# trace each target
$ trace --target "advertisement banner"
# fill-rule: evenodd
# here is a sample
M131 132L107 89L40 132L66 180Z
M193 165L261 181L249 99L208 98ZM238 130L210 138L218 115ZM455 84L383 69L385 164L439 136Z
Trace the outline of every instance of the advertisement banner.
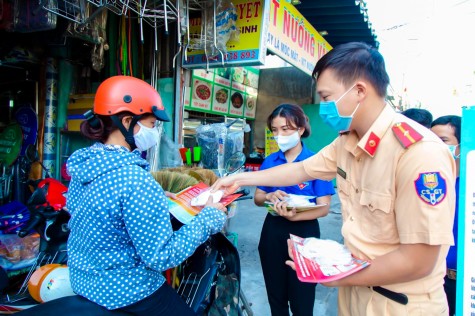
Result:
M230 97L230 91L229 87L222 86L218 84L215 83L213 89L212 111L213 113L222 114L226 115L229 111Z
M274 53L292 65L310 75L311 75L317 61L327 52L332 48L328 42L324 39L293 5L284 0L270 0L270 16L269 31L267 39L267 48Z
M462 112L460 169L459 207L457 220L458 224L457 265L456 315L475 315L475 209L475 180L474 176L475 172L475 106L463 108Z
M275 140L272 131L270 131L266 126L265 131L265 157L266 157L273 153L278 151L280 149L279 148L276 141Z
M239 35L235 38L231 37L226 44L226 52L222 55L218 52L214 57L209 53L208 48L214 47L214 44L207 44L208 55L204 49L189 49L194 46L199 46L207 40L211 41L212 37L204 38L202 30L202 22L201 17L190 18L190 36L193 42L192 45L188 45L187 51L184 55L183 68L208 68L250 65L263 65L266 54L266 39L269 16L269 0L232 0L237 17L235 25L239 31ZM216 25L222 24L231 25L230 19L219 19L226 11L218 9ZM184 47L187 48L186 42Z
M233 68L218 68L212 71L207 72L201 69L197 69L193 70L190 90L185 89L185 93L190 97L185 98L184 105L186 109L233 117L251 119L255 119L255 115L258 91L259 69L252 67L235 67Z

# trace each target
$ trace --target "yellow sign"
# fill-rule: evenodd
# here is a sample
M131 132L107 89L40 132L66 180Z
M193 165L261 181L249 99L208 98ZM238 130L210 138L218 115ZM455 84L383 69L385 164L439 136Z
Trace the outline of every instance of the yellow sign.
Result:
M266 135L265 136L265 157L266 157L273 153L278 151L280 149L279 148L276 141L275 140L272 132L266 127L265 130Z
M269 17L269 0L233 0L232 2L236 11L236 27L239 31L239 35L237 39L230 38L226 45L227 52L223 56L218 52L216 56L207 56L204 50L194 50L188 49L185 56L183 67L188 68L223 67L222 59L224 58L224 66L251 65L260 65L264 63L266 52L266 36L268 23L263 23L268 21ZM191 37L195 43L203 42L201 17L190 18L190 29ZM225 17L224 11L218 13L216 24L221 26L221 22L231 26L231 19ZM211 42L207 47L207 48L215 46Z
M326 53L333 48L302 15L293 5L284 0L270 0L270 14L269 33L267 39L267 48L283 59L306 73L311 75L317 61Z

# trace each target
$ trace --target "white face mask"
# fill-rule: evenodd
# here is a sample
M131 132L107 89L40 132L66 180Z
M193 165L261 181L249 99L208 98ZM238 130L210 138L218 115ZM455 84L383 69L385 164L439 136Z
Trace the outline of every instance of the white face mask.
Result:
M456 150L459 145L457 144L458 145L453 145L447 144L448 147L454 159L458 159L460 157L460 153L459 155L456 155Z
M155 128L150 128L145 126L139 122L136 123L140 126L140 127L139 131L134 135L134 138L135 144L140 151L145 151L152 147L156 145L159 139L159 131L154 127Z
M290 149L295 147L300 141L300 136L297 130L293 134L286 136L273 136L276 141L281 151L284 152L288 151Z

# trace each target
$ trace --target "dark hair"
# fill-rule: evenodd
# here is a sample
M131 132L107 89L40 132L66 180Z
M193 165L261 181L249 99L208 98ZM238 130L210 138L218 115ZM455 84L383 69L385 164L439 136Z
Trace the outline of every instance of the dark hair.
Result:
M95 115L95 120L98 120L94 123L92 123L88 120L85 120L81 123L80 128L81 133L90 140L99 141L103 143L106 141L112 132L118 129L118 128L113 122L110 116L99 115ZM123 112L116 114L120 121L126 116L134 116L134 114L130 112Z
M308 121L308 117L305 114L300 106L292 104L281 104L273 110L273 111L269 116L267 120L267 126L271 131L272 127L272 121L277 117L282 117L286 119L287 124L292 125L298 128L304 128L305 130L301 137L305 138L309 136L311 132L311 129Z
M403 115L430 129L433 118L432 114L427 110L423 109L415 108L410 108L400 113Z
M238 92L236 92L231 96L231 100L234 100L235 98L239 98L239 99L242 105L243 101L244 102L242 94Z
M389 84L389 77L386 71L384 59L382 55L374 48L362 42L352 42L335 46L335 47L321 58L317 63L313 71L312 76L317 79L322 72L327 69L333 70L336 76L344 85L348 86L354 83L359 78L363 78L369 81L374 87L379 96L385 97L387 92L387 88Z
M447 116L442 116L438 118L432 122L431 127L433 127L437 125L447 125L447 124L453 127L454 129L454 134L459 144L461 143L461 117L456 115L445 115Z

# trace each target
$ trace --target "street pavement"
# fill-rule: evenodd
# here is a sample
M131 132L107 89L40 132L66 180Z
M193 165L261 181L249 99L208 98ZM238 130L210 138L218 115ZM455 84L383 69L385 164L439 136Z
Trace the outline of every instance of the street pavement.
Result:
M241 289L251 305L252 310L255 316L271 316L258 253L257 248L263 223L267 212L265 208L256 206L251 198L251 200L238 201L238 207L235 216L229 220L228 231L236 233L238 237L238 250L240 255L241 265ZM330 212L326 217L319 219L321 234L321 239L331 239L343 244L343 239L341 235L341 220L340 203L336 193L332 198ZM316 290L316 298L313 315L337 316L337 288L329 288L321 285L317 285ZM248 187L253 195L256 187Z

